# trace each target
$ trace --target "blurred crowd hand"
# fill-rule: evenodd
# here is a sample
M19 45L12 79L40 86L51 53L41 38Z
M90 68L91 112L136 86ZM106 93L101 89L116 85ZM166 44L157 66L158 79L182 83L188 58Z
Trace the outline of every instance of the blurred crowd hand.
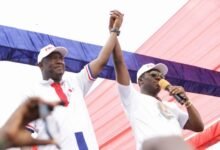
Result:
M26 125L32 121L37 119L40 117L39 110L39 106L42 105L46 105L50 113L52 111L54 107L60 104L60 102L52 103L45 102L45 101L38 97L30 97L23 103L17 108L8 120L3 126L0 130L0 149L2 149L12 147L30 146L33 145L41 145L52 144L56 143L51 139L45 140L36 139L32 138L31 134L30 133L25 127Z
M123 14L117 10L112 10L111 12L110 10L110 14L109 27L109 31L111 31L111 29L118 29L119 30L122 24L123 20L123 18L124 14Z
M154 138L144 141L143 146L143 150L192 150L194 149L181 138L182 137L176 136L169 136L167 137L160 137Z

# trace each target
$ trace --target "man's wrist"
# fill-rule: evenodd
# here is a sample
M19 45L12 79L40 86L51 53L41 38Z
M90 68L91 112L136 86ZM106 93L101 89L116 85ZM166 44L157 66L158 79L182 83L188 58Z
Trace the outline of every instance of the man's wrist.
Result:
M109 31L112 32L113 32L117 34L118 37L120 34L120 30L116 28L113 28Z
M192 106L192 105L191 101L187 100L184 104L186 108L188 108Z

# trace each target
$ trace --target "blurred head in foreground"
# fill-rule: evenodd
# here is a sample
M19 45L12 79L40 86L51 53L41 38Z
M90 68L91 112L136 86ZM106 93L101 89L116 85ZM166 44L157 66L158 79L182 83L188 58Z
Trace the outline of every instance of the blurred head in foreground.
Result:
M182 137L176 136L170 136L166 137L162 137L152 138L148 140L144 141L143 146L143 150L192 150L194 149L181 138Z

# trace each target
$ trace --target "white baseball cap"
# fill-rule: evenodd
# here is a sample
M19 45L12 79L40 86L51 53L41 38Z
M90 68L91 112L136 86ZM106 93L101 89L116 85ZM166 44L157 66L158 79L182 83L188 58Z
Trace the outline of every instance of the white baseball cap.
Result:
M168 71L168 68L165 64L161 63L156 64L150 63L142 65L140 69L138 70L137 75L137 82L138 84L138 80L142 74L150 70L154 69L158 70L164 75L166 75Z
M43 59L44 58L46 57L53 52L58 52L64 57L65 57L68 51L65 47L55 47L54 45L50 44L46 46L41 49L38 55L38 60L37 58L38 65Z

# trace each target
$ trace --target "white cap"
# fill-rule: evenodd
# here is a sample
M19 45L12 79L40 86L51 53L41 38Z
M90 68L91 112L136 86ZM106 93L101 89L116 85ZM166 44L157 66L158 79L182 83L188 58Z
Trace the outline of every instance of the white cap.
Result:
M68 51L65 47L55 47L54 45L50 44L46 46L41 49L39 54L38 55L38 60L37 58L38 65L43 59L44 58L46 57L53 52L58 52L64 57L65 57Z
M168 68L165 64L161 63L156 64L150 63L142 65L140 69L138 70L137 75L137 82L138 84L138 80L141 75L146 72L153 69L159 70L163 75L166 75L168 71Z

